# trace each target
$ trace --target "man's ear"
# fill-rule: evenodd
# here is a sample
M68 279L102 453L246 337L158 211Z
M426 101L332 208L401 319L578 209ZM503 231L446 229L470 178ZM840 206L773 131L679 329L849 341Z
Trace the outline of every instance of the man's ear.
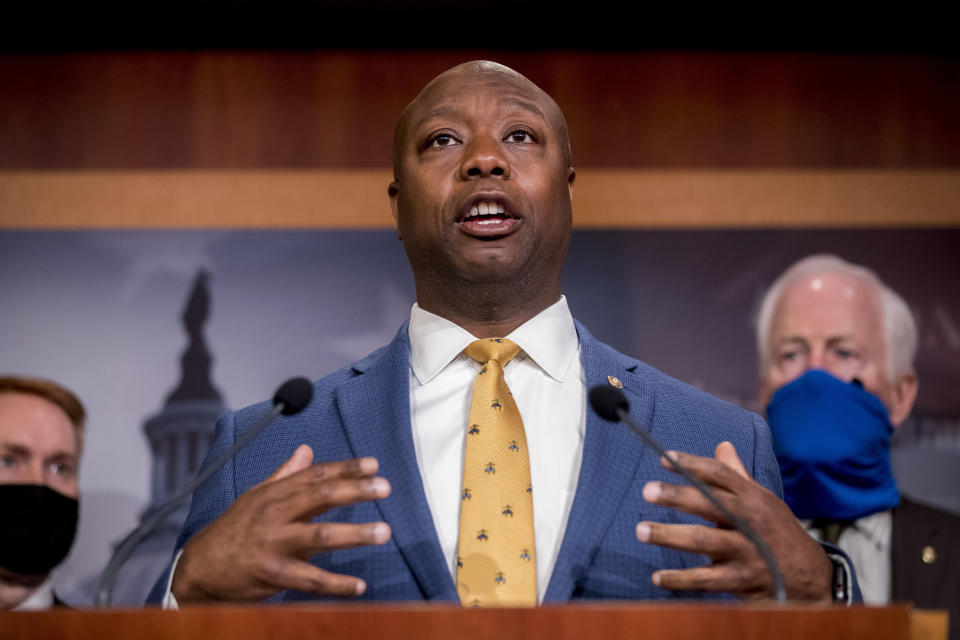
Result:
M399 181L395 179L388 186L388 193L392 215L397 226L397 233L398 239L402 240L399 229L399 206L398 202L399 192Z
M569 166L567 171L568 175L567 177L569 196L572 202L573 196L574 185L576 177L576 173L575 169L571 166Z
M897 381L892 385L892 405L890 408L890 419L892 426L896 427L900 426L910 414L918 392L918 381L916 375L912 373L908 373L899 377Z

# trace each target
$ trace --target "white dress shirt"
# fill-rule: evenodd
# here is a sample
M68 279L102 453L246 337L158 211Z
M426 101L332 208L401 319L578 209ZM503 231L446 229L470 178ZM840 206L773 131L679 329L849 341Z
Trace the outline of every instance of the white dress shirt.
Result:
M46 610L52 608L54 604L54 593L53 589L52 578L48 578L39 586L21 603L12 609L14 611L27 611Z
M523 420L530 457L537 567L538 601L542 601L562 541L579 474L586 419L586 380L580 356L579 339L564 296L560 300L506 336L518 344L522 350L503 370ZM411 422L416 456L433 519L448 566L455 580L462 470L473 383L481 365L460 352L477 338L457 325L414 304L409 321Z
M856 571L858 582L863 596L864 604L881 606L889 604L891 589L891 556L892 512L888 510L876 513L856 520L853 525L844 529L836 545L847 554ZM802 522L814 538L820 539L820 531L812 528L810 520Z

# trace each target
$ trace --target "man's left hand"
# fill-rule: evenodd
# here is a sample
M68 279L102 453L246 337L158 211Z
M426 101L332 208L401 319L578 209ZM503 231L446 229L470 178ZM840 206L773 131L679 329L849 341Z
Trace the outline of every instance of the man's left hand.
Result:
M643 498L649 502L703 517L718 526L668 524L653 522L640 522L636 529L637 538L642 542L709 556L713 562L705 566L680 570L659 570L652 575L652 582L663 589L731 592L745 599L773 598L774 584L766 565L756 548L694 487L653 481L644 485ZM680 464L709 486L719 500L734 514L747 521L770 547L783 573L788 599L831 601L832 564L819 544L803 529L786 504L751 478L743 466L732 444L725 441L717 446L714 459L677 452L669 452ZM660 461L668 469L673 470L666 458Z

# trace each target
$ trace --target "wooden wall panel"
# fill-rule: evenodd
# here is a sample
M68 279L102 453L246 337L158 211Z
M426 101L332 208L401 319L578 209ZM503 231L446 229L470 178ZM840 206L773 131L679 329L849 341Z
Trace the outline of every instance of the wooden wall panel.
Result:
M960 58L930 56L774 53L290 51L214 52L121 52L0 56L0 228L236 226L241 227L390 227L384 187L389 174L393 125L400 109L436 73L466 59L493 58L519 69L554 95L568 116L579 175L575 207L578 226L858 226L863 224L917 226L960 224L960 118Z
M300 168L380 168L389 166L392 129L399 110L435 73L464 60L487 56L515 67L552 93L567 113L578 167L704 168L873 167L878 168L960 166L960 58L928 56L774 53L402 52L131 52L0 56L0 169Z

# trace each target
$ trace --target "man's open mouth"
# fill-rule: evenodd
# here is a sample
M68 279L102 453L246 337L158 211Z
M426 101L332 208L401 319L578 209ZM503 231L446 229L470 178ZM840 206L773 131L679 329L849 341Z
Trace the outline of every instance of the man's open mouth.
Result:
M502 201L492 199L473 200L457 220L463 230L471 235L481 237L502 236L509 232L520 222L520 218L512 213Z

